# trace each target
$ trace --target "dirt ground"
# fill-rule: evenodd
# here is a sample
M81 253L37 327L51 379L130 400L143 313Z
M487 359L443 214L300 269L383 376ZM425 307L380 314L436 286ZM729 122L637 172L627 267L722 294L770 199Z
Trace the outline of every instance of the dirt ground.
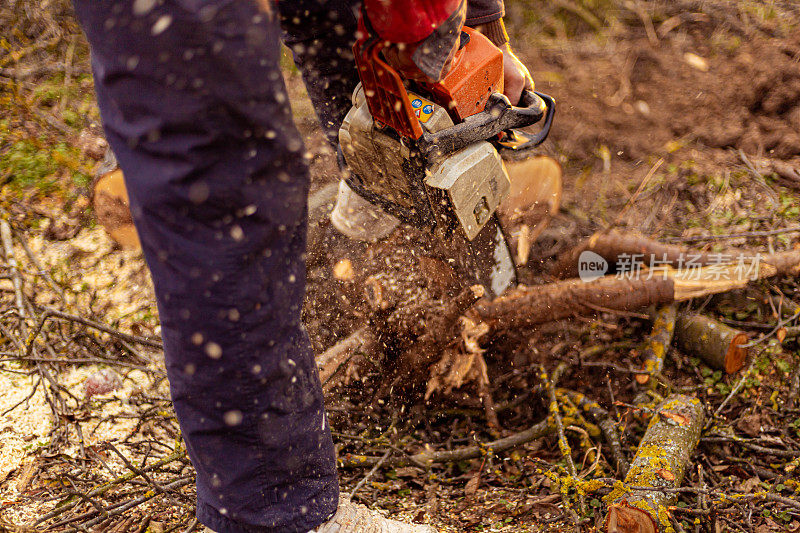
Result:
M21 531L51 513L37 528L69 532L81 525L102 531L183 531L192 526L192 471L181 448L158 348L137 343L159 336L157 312L141 255L116 248L93 221L87 198L88 179L98 164L98 115L93 99L86 46L63 4L14 2L0 13L15 29L0 45L0 208L14 228L14 242L30 300L111 326L113 331L88 330L68 318L43 328L48 337L31 343L46 356L49 341L61 361L35 364L10 357L0 362L0 440L0 530ZM533 73L537 89L557 98L556 126L540 151L558 160L565 172L562 206L533 248L519 279L530 286L555 281L549 270L556 259L592 233L612 227L714 252L733 247L764 253L799 249L800 184L787 169L800 169L800 7L793 1L508 0L506 20L515 49ZM642 342L653 326L646 312L598 312L594 316L576 317L481 337L463 321L442 354L468 356L456 381L425 368L419 380L389 388L393 362L406 340L389 337L385 348L354 359L325 387L344 491L369 506L450 531L588 531L602 527L609 489L579 494L556 434L498 453L486 448L479 457L434 464L388 465L391 461L424 451L458 450L515 434L546 418L551 404L542 388L540 365L559 376L558 385L596 400L619 430L623 454L632 460L648 422L642 387L631 375L641 367ZM778 350L752 350L745 370L729 376L676 347L670 348L659 393L680 392L700 399L709 418L681 485L696 490L679 493L671 511L673 531L800 531L800 481L795 474L800 451L800 412L797 401L800 360L796 335L784 334ZM445 305L457 285L436 255L424 250L425 235L407 226L376 245L352 243L336 233L324 216L314 216L314 250L308 262L308 296L303 318L319 354L364 325L394 327L373 305L375 283L393 295L393 308ZM796 320L780 323L767 295L800 300L795 278L760 282L740 290L682 304L680 312L698 311L737 327L756 339L796 325ZM287 59L285 73L295 116L312 156L312 201L323 214L327 192L339 179L333 152L321 136L298 74ZM568 425L566 437L579 480L622 478L592 423ZM86 387L103 368L114 371L122 387L87 398ZM146 464L170 459L147 478L117 481L108 492L89 492ZM20 354L18 319L5 313L2 350ZM149 493L149 499L91 523L95 494L109 509ZM53 408L45 386L44 367L63 388L64 404ZM0 293L4 306L14 307L14 284L6 259ZM357 457L387 458L387 464L373 471L358 464ZM61 512L55 506L79 493L92 495ZM426 314L415 329L417 336L427 330ZM351 269L344 275L334 269L345 260ZM490 418L487 400L495 405L496 426Z

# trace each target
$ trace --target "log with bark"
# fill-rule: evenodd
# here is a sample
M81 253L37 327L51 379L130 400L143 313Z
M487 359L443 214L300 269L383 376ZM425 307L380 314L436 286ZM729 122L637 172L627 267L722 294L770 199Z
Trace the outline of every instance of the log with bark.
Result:
M703 406L698 399L683 395L673 395L659 405L640 444L624 482L615 488L606 498L609 505L604 531L608 533L657 533L666 531L670 527L669 507L674 505L678 494L673 490L680 486L690 458L698 443L704 420Z
M703 252L682 246L665 244L634 232L625 232L614 229L596 233L574 248L560 256L551 269L551 274L562 279L577 277L579 270L579 258L584 251L594 252L603 258L611 265L615 264L620 257L639 258L645 266L649 265L651 257L660 267L668 266L686 268L693 266L705 266L718 265L732 261L748 263L757 259L760 263L774 266L778 275L800 275L800 250L796 250L769 254L762 254L748 250L739 250L733 249L717 253Z
M741 275L738 265L728 264L695 269L677 270L668 270L651 276L643 273L638 276L605 276L587 283L577 278L536 286L520 286L491 301L480 301L475 309L481 318L499 329L508 329L539 324L573 316L585 316L601 311L638 311L652 305L663 305L724 292L744 287L753 278ZM758 263L757 267L752 268L753 274L759 279L774 276L778 271L772 264Z
M748 339L748 335L709 317L697 314L685 314L677 317L675 334L676 342L681 349L688 354L698 356L711 368L723 370L729 374L737 372L744 366L748 353L746 346Z

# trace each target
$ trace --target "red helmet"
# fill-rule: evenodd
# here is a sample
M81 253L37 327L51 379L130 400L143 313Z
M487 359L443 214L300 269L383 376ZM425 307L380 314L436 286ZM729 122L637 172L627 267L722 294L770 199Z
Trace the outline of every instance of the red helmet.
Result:
M413 43L423 40L452 16L461 7L463 0L364 0L364 6L371 26L382 39L396 43Z

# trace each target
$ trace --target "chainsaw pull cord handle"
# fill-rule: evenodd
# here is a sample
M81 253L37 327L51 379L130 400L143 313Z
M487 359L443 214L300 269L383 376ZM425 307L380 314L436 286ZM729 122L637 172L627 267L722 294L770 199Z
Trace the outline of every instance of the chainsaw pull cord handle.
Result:
M543 128L533 138L516 148L515 151L532 148L542 143L549 133L555 110L555 100L547 95L525 90L520 98L520 106L512 106L506 96L496 93L491 95L483 111L467 118L462 122L439 132L431 134L426 133L418 140L421 152L428 157L440 157L462 149L474 143L491 139L505 132L535 124L545 117Z

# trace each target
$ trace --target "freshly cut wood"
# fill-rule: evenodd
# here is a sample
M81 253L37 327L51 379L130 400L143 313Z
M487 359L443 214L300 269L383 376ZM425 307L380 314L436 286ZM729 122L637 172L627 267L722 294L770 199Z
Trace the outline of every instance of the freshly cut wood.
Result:
M677 314L677 304L669 304L659 308L655 314L652 330L645 342L642 352L644 373L635 375L636 380L640 385L653 384L657 381L650 378L653 373L662 373L665 357L673 338Z
M492 301L484 301L476 305L476 310L483 320L493 323L499 328L504 329L538 324L573 316L586 316L601 311L634 311L643 309L651 305L662 305L728 291L746 286L751 278L737 274L738 265L715 265L711 267L686 270L667 270L657 275L649 276L643 273L629 278L609 275L590 281L575 279L535 286L521 286L508 291ZM773 276L777 270L769 264L760 264L757 269L759 278Z
M690 458L698 442L704 420L704 411L701 402L696 398L683 395L673 395L659 405L638 448L624 483L605 497L609 505L604 528L605 533L661 533L670 529L669 508L677 499L678 493L657 489L673 489L680 486Z
M527 264L531 245L546 228L553 215L559 211L562 191L562 167L556 160L547 156L537 156L518 161L505 161L504 165L509 176L511 186L509 195L499 207L498 212L502 224L510 239L510 243L515 253L515 262L519 267Z
M723 370L729 374L733 374L742 368L747 358L748 350L744 345L749 341L746 333L735 329L709 317L697 314L688 314L677 317L675 335L677 344L688 354L698 356L712 368Z
M800 250L795 250L770 254L763 254L749 250L737 250L733 249L718 253L701 252L687 247L665 244L633 232L624 232L613 229L605 232L598 232L568 252L562 254L551 269L551 274L562 279L577 277L579 272L579 260L583 252L590 251L599 255L611 265L615 264L621 257L637 258L642 266L663 268L669 266L691 272L702 266L719 267L731 264L736 266L735 273L740 276L762 277L756 270L749 267L755 264L772 266L776 269L775 275L788 276L800 274Z
M111 238L123 248L132 249L138 249L142 247L130 213L129 199L122 170L115 166L104 172L100 173L93 183L92 190L92 203L97 220L104 228Z

